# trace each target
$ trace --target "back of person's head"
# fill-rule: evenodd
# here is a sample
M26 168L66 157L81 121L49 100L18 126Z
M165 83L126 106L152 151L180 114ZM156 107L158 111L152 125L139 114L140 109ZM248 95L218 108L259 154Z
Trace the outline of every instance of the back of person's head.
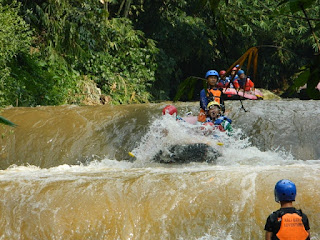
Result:
M296 188L295 184L291 181L286 179L282 179L276 183L274 191L275 197L275 201L278 202L286 202L295 201L296 193Z

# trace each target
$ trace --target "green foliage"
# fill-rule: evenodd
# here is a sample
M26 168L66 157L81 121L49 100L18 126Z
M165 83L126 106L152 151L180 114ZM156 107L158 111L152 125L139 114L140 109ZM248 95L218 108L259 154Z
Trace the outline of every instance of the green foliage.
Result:
M297 88L307 84L307 94L309 98L316 99L320 99L320 94L316 87L320 80L320 58L319 51L320 53L319 33L320 33L318 25L312 24L311 19L315 16L320 17L319 8L319 3L315 9L314 5L318 2L315 0L286 0L279 4L283 7L280 10L281 13L288 11L288 5L290 13L295 14L299 12L303 12L304 16L304 22L308 22L308 29L311 33L309 38L311 38L314 42L313 47L318 54L314 55L307 65L303 66L298 74L298 77L294 79L294 85L288 90L292 92L291 93L296 91ZM312 11L316 9L315 15ZM310 9L312 10L310 14Z
M156 66L154 57L157 51L154 41L145 39L142 32L133 29L130 20L126 19L113 19L107 22L109 23L107 31L101 36L109 40L105 42L106 47L109 51L105 52L99 52L93 53L91 58L85 66L85 72L94 77L97 84L103 91L106 94L112 96L112 101L114 104L121 103L142 102L146 102L150 100L151 96L147 91L151 87L154 80L154 74Z
M318 0L284 0L279 4L280 6L284 4L288 4L290 9L291 14L292 13L295 13L301 11L301 8L308 8L313 6L317 1Z
M152 93L159 100L172 99L176 93L181 80L192 75L203 74L207 69L212 67L217 60L221 58L221 54L217 46L217 37L214 30L207 25L204 18L195 16L191 12L193 11L192 7L198 4L194 1L184 1L180 0L168 1L155 1L147 0L144 5L144 12L140 14L136 25L145 32L147 37L154 39L157 43L157 46L160 50L157 58L158 68L156 72L156 81Z
M16 124L1 116L0 117L0 124L7 125L7 126L16 127L17 125Z
M259 0L222 1L218 0L88 0L14 0L0 0L0 105L16 105L20 106L51 105L69 103L81 103L81 84L85 81L93 81L114 104L147 102L153 99L160 100L172 99L178 92L178 85L185 79L191 76L203 76L208 69L226 69L249 49L255 45L259 50L258 76L254 81L257 87L274 88L282 88L284 79L291 85L295 78L291 78L296 70L304 66L311 73L306 77L307 73L301 76L301 83L297 80L295 86L303 83L308 78L308 85L313 85L310 80L317 77L315 52L319 51L319 44L315 40L320 32L320 24L315 20L320 18L320 7L319 0L285 0L281 2L270 0L263 1ZM181 86L195 92L197 84L202 82L196 78L188 78L196 84Z
M74 82L75 78L73 73L78 73L82 76L87 76L95 81L98 87L102 90L103 94L110 96L113 103L148 102L152 96L147 91L154 79L154 72L156 68L155 58L154 56L157 51L154 41L145 38L143 32L139 31L133 29L131 21L126 18L118 18L108 19L109 13L104 5L99 1L90 0L82 1L56 1L46 1L30 2L25 5L25 11L32 27L33 25L37 34L37 42L44 60L57 79L63 76L66 83L61 84L57 89L62 89L69 86L68 92L75 92L75 89L78 85Z
M180 83L177 93L174 98L174 101L176 101L180 100L183 95L187 92L188 94L188 100L192 100L194 93L195 87L198 81L201 80L202 80L204 89L207 83L207 80L203 78L200 78L191 76Z
M3 4L3 1L0 1L0 66L0 105L12 104L8 95L12 95L16 89L12 89L12 85L16 84L16 79L12 76L13 72L11 68L11 65L17 62L17 56L19 55L28 54L29 48L31 44L31 32L28 26L22 18L18 14L19 9L19 5L16 1L12 1L10 5Z
M11 5L3 5L1 0L0 2L0 33L1 31L0 38L0 67L2 68L6 66L8 62L9 62L19 53L24 52L28 52L29 48L31 44L31 33L28 27L23 18L18 15L19 5L16 1L12 1Z

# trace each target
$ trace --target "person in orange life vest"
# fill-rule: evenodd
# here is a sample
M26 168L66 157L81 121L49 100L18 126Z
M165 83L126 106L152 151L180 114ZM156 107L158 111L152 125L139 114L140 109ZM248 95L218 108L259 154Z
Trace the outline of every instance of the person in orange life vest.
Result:
M200 92L200 112L198 116L198 121L201 122L205 122L206 120L207 113L208 111L207 106L210 101L215 101L222 105L223 110L224 109L222 95L222 91L217 88L217 84L219 76L218 72L215 70L210 70L206 73L205 77L207 80L207 84L208 88L206 89L202 89Z
M234 81L233 83L236 89L244 89L244 91L248 91L253 90L254 86L254 84L251 80L251 79L246 76L244 71L243 70L239 70L238 73L239 78Z
M221 70L219 73L220 78L219 79L217 86L219 88L228 88L230 84L230 81L229 77L226 76L226 72L225 70Z
M287 240L291 239L302 240L310 240L310 231L309 222L307 216L300 210L294 209L292 202L295 201L296 193L296 188L295 184L291 180L284 179L277 182L274 189L275 199L276 202L280 202L281 208L268 216L264 229L266 232L265 236L265 240Z

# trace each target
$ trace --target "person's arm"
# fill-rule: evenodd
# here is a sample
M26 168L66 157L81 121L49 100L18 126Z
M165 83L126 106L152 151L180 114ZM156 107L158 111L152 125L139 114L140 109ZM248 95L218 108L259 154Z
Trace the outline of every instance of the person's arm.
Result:
M265 240L271 240L272 236L273 233L268 231L266 231L265 238Z
M249 85L251 90L255 89L254 88L254 84L252 80L250 78L249 80Z
M310 230L307 230L307 231L309 235L307 239L310 240L311 239Z
M307 240L310 240L311 238L310 233L310 229L308 217L304 214L302 214L302 219L306 232L307 230L308 236Z
M237 80L235 80L234 79L233 84L236 89L239 89L240 87L240 86Z
M208 99L207 98L205 89L202 89L200 92L200 106L203 110L207 110L206 109L208 103Z
M274 224L277 219L277 213L276 215L274 211L273 213L268 216L264 229L266 231L265 234L265 240L271 240L273 235L274 229Z

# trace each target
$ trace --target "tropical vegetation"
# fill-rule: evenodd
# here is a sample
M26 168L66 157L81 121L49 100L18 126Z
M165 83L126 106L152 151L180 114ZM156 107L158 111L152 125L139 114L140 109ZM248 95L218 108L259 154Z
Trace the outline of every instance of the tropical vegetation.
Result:
M272 90L289 88L293 91L308 81L310 97L317 98L317 94L314 90L315 83L319 81L319 66L320 0L285 0L281 2L269 0L241 0L237 1L201 0L25 0L0 0L0 105L26 106L72 104L82 104L84 96L83 90L86 83L90 83L101 91L101 95L111 104L121 104L173 99L181 82L191 76L202 77L208 69L227 69L249 49L255 47L259 56L257 60L257 74L254 79L256 86ZM246 62L242 68L247 69L249 75L253 73ZM192 98L197 99L196 94L189 94ZM197 94L196 86L191 90Z

